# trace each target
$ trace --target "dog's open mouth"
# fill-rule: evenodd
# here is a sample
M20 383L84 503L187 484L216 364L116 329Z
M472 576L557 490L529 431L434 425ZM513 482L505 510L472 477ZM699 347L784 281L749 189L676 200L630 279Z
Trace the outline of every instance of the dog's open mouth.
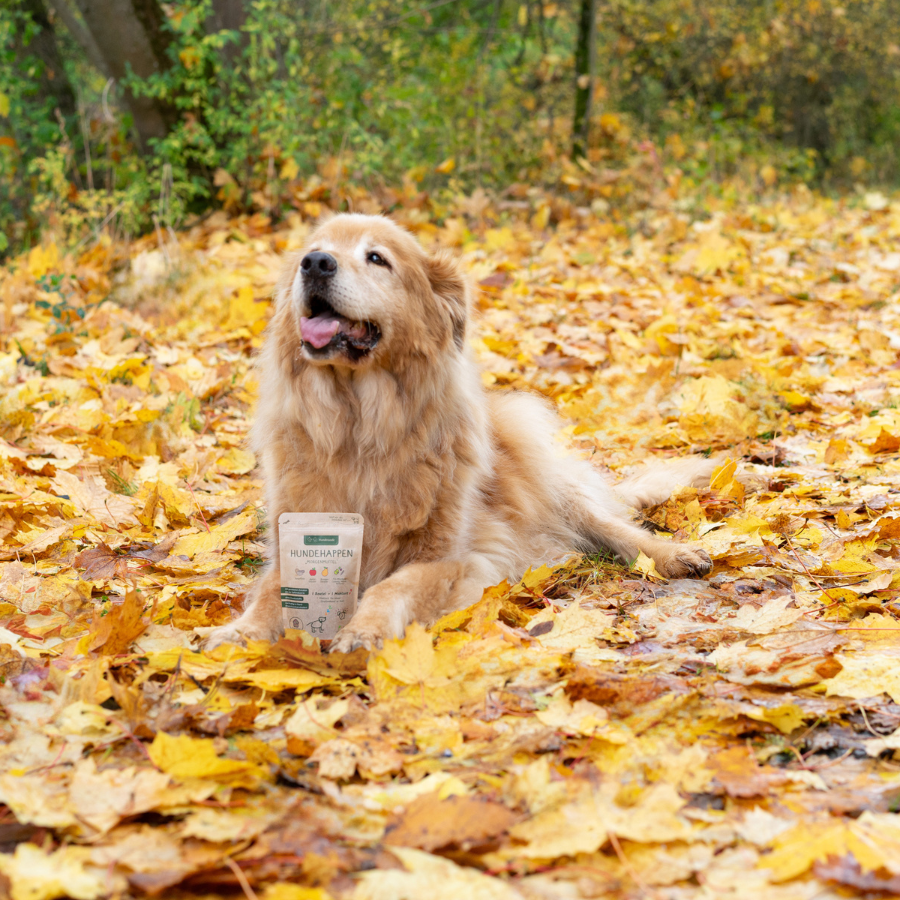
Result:
M309 297L310 317L301 317L300 324L301 337L306 348L315 356L329 357L340 353L355 361L361 359L374 349L382 335L374 323L351 320L338 313L323 297Z

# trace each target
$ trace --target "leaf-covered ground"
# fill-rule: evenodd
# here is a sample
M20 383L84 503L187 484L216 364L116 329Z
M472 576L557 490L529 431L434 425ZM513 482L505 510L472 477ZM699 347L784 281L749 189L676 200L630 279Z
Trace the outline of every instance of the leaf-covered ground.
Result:
M301 245L317 207L274 230L266 218L212 218L179 235L160 233L128 247L98 242L80 255L61 257L49 243L7 267L0 283L0 666L0 880L13 899L242 896L274 900L468 898L810 898L900 893L900 747L900 205L876 193L836 203L800 194L766 205L733 205L694 222L667 199L632 222L605 222L564 202L536 196L499 205L478 194L436 226L414 197L401 198L397 216L430 242L456 247L480 290L474 343L490 389L533 388L556 400L572 441L615 474L644 456L719 451L754 468L759 484L746 489L726 463L709 489L683 491L648 517L676 538L699 540L716 563L709 578L663 582L643 558L631 570L605 559L537 560L521 584L492 587L478 605L367 655L329 656L299 631L279 642L198 652L193 629L227 621L259 564L265 523L253 458L243 444L254 402L250 354L259 346L281 253Z

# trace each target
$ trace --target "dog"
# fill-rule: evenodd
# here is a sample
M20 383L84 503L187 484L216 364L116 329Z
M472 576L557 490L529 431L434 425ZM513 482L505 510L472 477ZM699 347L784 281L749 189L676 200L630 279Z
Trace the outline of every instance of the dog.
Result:
M591 553L604 548L631 562L642 550L665 578L700 576L711 570L711 559L702 549L660 538L634 522L634 509L663 502L677 485L707 484L716 462L693 456L653 468L613 488L588 461L566 452L554 438L561 424L543 400L524 392L486 390L467 343L472 293L457 263L446 251L428 255L413 236L385 217L342 213L313 230L306 250L289 259L276 290L275 308L260 357L259 404L250 438L264 478L270 524L286 511L362 513L365 521L359 608L333 641L332 651L372 648L401 635L412 620L427 625L480 599L485 588L506 579L515 583L532 564L576 551ZM249 603L240 617L208 634L206 647L249 639L276 640L283 634L277 527L273 523L268 562L248 594Z

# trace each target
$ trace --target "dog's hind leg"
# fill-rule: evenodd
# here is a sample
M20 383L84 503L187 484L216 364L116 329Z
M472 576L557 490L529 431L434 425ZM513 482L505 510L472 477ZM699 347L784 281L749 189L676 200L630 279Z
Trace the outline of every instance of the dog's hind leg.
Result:
M489 576L483 575L473 560L446 560L429 562L411 563L399 569L384 580L366 590L356 613L338 635L330 650L341 652L348 652L361 646L370 649L381 645L385 639L401 637L412 620L428 626L445 614L471 605L481 598L484 588L491 583Z
M708 485L713 472L723 461L723 457L706 458L698 456L691 456L679 459L647 462L640 466L632 475L612 487L616 495L629 505L639 509L662 503L679 487L702 487Z
M627 562L633 561L640 551L653 560L660 575L667 578L679 578L704 575L712 569L712 561L704 550L677 542L661 539L622 516L595 507L584 500L573 509L573 523L590 549L606 548L612 551Z

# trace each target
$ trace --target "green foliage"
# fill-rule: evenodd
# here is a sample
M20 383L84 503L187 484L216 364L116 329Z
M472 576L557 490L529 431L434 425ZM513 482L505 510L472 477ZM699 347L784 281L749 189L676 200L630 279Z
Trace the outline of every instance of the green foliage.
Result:
M468 0L424 5L410 0L343 0L334 3L247 0L241 31L211 31L213 0L180 0L166 5L170 65L151 77L107 84L58 20L53 31L79 106L75 114L63 115L43 88L46 65L33 50L37 27L20 0L7 0L0 12L0 255L28 246L46 226L68 243L86 241L106 230L128 233L177 225L187 215L220 205L230 211L260 210L277 217L294 207L311 214L319 203L353 202L355 187L423 186L433 198L514 182L552 184L602 205L650 202L662 173L684 187L717 185L739 173L765 189L780 182L895 181L900 173L896 149L900 131L900 19L885 0L598 0L597 75L587 158L594 171L638 168L637 174L593 193L584 191L582 173L567 166L575 90L573 63L579 2L541 3L534 0ZM171 131L140 153L124 103L124 90L159 100L176 113Z
M696 163L702 167L703 155L727 172L737 166L748 148L773 153L781 171L807 182L824 176L894 180L898 177L897 141L900 136L900 23L896 5L888 0L653 0L607 0L603 7L598 58L604 61L611 101L662 138L675 133L706 144Z
M173 103L181 113L178 126L154 147L156 159L171 163L175 197L188 206L207 203L213 192L228 207L249 204L272 209L287 201L287 184L299 173L316 174L325 158L336 160L326 177L396 181L409 170L423 165L430 169L447 157L454 158L457 172L468 178L508 179L538 162L542 135L528 125L540 103L549 104L562 87L554 77L561 58L543 50L538 27L512 3L439 6L431 12L385 0L313 5L301 9L291 0L261 0L251 6L242 32L205 33L211 2L201 0L181 6L169 21L174 33L171 69L144 81L131 80L132 91ZM556 23L552 31L561 44L569 25Z
M63 115L55 97L45 91L46 64L32 51L39 27L17 1L0 5L0 253L29 246L43 226L49 226L77 239L97 233L111 223L121 229L135 231L146 226L148 197L147 168L128 139L129 117L112 115L104 79L89 66L77 44L62 26L55 28L57 46L66 66L66 78L77 90L80 100L78 114Z
M109 118L116 94L90 67L66 36L69 74L82 99L81 120L61 130L49 107L19 102L10 118L29 127L40 121L44 130L31 145L16 145L13 168L0 169L0 182L17 197L15 207L0 208L0 229L13 225L13 241L21 247L42 221L79 240L111 222L124 231L171 224L214 203L229 209L256 208L275 213L309 200L324 200L349 179L371 186L395 183L411 169L417 181L429 173L435 185L495 183L533 174L540 165L542 145L559 128L569 89L571 21L547 8L505 0L428 5L377 0L298 4L292 0L262 0L246 5L247 19L240 31L207 32L212 0L184 0L167 6L171 66L146 80L131 76L119 87L166 103L179 113L175 126L142 157L133 142L128 115ZM0 10L0 45L14 55L19 13L13 8ZM442 175L433 169L449 158Z

